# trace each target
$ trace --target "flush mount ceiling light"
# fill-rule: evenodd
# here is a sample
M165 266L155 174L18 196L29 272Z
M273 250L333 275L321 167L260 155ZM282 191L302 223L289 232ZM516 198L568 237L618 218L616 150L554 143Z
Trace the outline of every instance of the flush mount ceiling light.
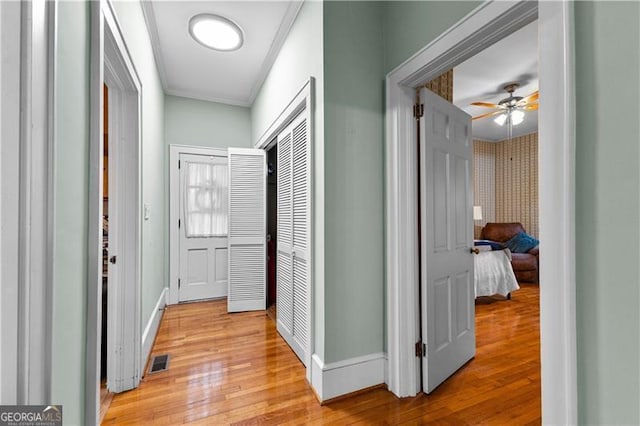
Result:
M239 26L230 20L221 16L210 14L199 14L190 19L189 26L189 31L192 37L199 43L206 47L220 51L231 51L239 49L243 43L243 33Z

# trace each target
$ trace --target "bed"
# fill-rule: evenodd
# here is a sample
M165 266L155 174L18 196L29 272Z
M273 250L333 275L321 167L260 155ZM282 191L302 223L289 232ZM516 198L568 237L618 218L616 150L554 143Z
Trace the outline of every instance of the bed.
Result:
M505 297L510 297L510 293L519 288L511 263L511 254L508 248L503 250L484 250L477 252L474 256L474 264L475 270L474 274L475 294L476 298L483 296L491 296L499 294Z

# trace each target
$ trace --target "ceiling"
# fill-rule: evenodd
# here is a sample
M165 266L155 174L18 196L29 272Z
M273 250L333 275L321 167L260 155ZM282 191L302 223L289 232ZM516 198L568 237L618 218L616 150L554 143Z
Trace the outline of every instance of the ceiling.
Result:
M486 108L473 106L469 103L478 101L496 103L509 96L502 88L509 82L518 82L521 86L515 91L514 95L523 97L538 90L538 67L537 20L505 38L454 68L453 99L454 104L472 116L476 116L493 110ZM500 126L495 123L492 117L473 121L473 138L491 141L505 140L508 136L506 126ZM523 123L513 127L513 136L519 136L537 131L538 125L538 111L527 111Z
M251 106L290 29L303 1L142 1L144 13L152 43L156 62L165 93L173 95L242 106ZM217 14L233 21L243 29L244 43L240 49L230 52L221 52L204 47L191 37L189 31L189 19L200 13Z

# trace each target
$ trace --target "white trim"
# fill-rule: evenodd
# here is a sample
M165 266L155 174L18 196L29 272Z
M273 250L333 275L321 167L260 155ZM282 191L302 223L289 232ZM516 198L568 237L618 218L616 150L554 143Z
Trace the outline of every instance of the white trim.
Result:
M171 144L169 147L169 174L170 178L169 183L169 257L170 261L169 270L169 286L167 294L168 305L179 304L179 293L178 282L180 271L180 236L177 224L180 217L179 207L180 208L179 199L175 198L177 193L179 197L179 182L180 176L178 170L178 162L181 154L187 154L211 156L227 157L227 150L220 148L212 148L199 146Z
M4 404L47 404L51 395L51 363L53 248L53 159L55 72L55 33L57 2L35 1L0 5L2 36L2 100L0 104L2 139L1 179L4 183L0 213L2 217L0 270L2 283L0 290L1 312L0 347L0 370L3 378L0 390L0 401Z
M158 30L158 26L153 7L153 2L147 1L141 1L143 14L152 45L153 54L163 88L166 94L194 99L243 107L251 107L258 93L270 71L288 35L305 0L290 1L269 49L261 65L248 96L246 99L236 98L230 98L213 95L207 95L196 89L191 90L175 88L170 85L167 73Z
M285 127L305 109L308 113L310 120L313 116L313 96L315 84L315 77L310 77L298 91L291 101L287 105L270 126L266 129L262 135L254 145L254 148L261 149L270 149L271 143ZM310 133L310 139L314 134ZM314 130L310 128L310 132Z
M48 25L53 25L47 3L43 1L22 3L21 27L21 101L20 168L19 185L20 203L19 274L18 278L19 296L19 317L18 400L24 403L43 403L51 398L51 330L52 293L51 289L52 253L52 240L48 238L50 222L49 214L50 208L48 191L51 187L51 157L49 145L51 140L51 88L51 57L48 51L50 47Z
M385 383L385 354L381 352L352 358L333 363L324 364L317 354L312 355L312 385L321 402L357 391L363 389Z
M142 335L142 354L141 365L143 369L147 362L152 349L153 344L158 331L161 320L165 309L168 291L168 288L165 287L162 291L159 298L149 319ZM147 371L142 371L142 375L143 377Z
M308 268L310 288L309 292L308 311L309 336L308 341L306 367L306 377L313 387L312 370L312 356L315 350L315 291L315 250L316 238L323 242L323 235L315 233L316 222L315 213L315 162L314 158L315 148L315 112L314 107L315 97L315 77L310 77L274 121L267 129L254 145L254 148L267 150L272 147L279 133L300 114L306 114L309 139L309 156L308 160L309 186L309 209L310 215L309 222L310 226L309 239L309 264Z
M167 87L164 92L169 95L204 101L248 108L249 108L253 105L247 100L238 100L238 99L215 96L204 94L200 91L196 89L192 90L186 89L176 89L172 87Z
M543 2L539 6L539 47L540 55L539 70L540 92L543 100L553 96L553 100L544 101L539 112L539 148L539 207L540 234L542 250L540 257L540 307L542 406L542 420L544 424L574 424L578 423L577 406L577 384L575 243L575 87L573 11L573 4L568 2Z
M152 2L150 1L142 1L140 2L148 34L151 41L156 67L157 68L164 91L168 94L167 75L159 39L158 29Z
M89 194L88 273L87 307L85 395L84 424L97 424L99 417L100 355L102 275L103 135L103 86L106 76L111 83L110 91L117 105L112 114L114 126L109 130L118 133L113 135L112 140L117 142L122 153L117 160L118 176L113 177L127 182L118 195L118 219L127 232L118 232L120 241L115 249L118 260L118 275L109 291L107 348L110 354L107 369L108 386L116 392L136 387L140 380L141 344L141 112L142 86L125 42L112 5L109 0L102 0L91 4L90 122L89 177Z
M574 153L572 7L565 2L514 2L490 1L481 5L387 76L386 141L386 225L388 386L397 396L412 396L420 392L419 363L412 350L418 334L417 289L417 206L415 150L416 128L412 114L414 87L436 76L534 20L540 8L540 70L541 92L546 100L540 111L540 140L554 140L541 150L540 197L540 220L544 249L541 255L541 307L542 385L543 423L572 424L576 422L576 360L574 234L573 226L574 212Z

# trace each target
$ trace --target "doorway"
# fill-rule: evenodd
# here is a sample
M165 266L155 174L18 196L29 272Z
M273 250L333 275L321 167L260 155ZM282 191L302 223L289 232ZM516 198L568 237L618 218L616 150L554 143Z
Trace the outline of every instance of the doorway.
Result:
M414 88L439 75L470 56L538 18L540 47L540 90L545 98L545 108L540 111L540 139L552 141L540 154L540 239L545 242L541 282L563 283L552 288L541 286L542 398L544 423L575 423L576 416L575 345L575 289L572 223L573 217L573 161L574 131L571 33L571 11L567 4L547 2L538 3L522 1L483 3L468 16L387 76L387 229L387 255L388 383L390 390L399 396L411 396L420 391L419 363L414 355L414 347L418 337L416 295L417 291L416 232L416 201L410 199L416 188L417 174L415 162L415 122L411 113L414 106Z
M107 382L108 348L107 342L108 312L109 259L109 160L109 152L108 148L109 144L109 91L107 85L103 84L103 120L104 124L103 133L103 201L102 228L102 259L101 318L100 359L100 421L104 418L114 394L108 389Z
M255 148L266 152L268 172L268 183L272 182L272 189L267 189L268 225L276 231L272 248L275 258L271 264L275 269L275 289L271 286L271 294L275 291L276 307L276 324L278 332L293 350L305 366L307 381L312 382L312 362L314 335L313 316L314 308L313 263L314 242L313 199L313 103L314 79L310 78L257 142Z
M170 273L171 279L169 293L170 304L227 297L228 277L228 171L226 150L210 148L170 145Z
M109 391L117 393L137 387L142 376L141 311L141 212L141 104L140 100L141 84L115 19L115 14L109 2L92 4L92 33L91 66L91 123L89 183L90 187L89 212L89 249L88 270L89 278L87 316L87 358L85 380L85 424L96 424L100 418L101 363L103 350L102 335L102 293L105 270L104 227L105 189L108 197L108 248L106 310L106 386ZM105 186L104 139L105 129L108 135L107 186ZM105 117L105 100L108 117Z

